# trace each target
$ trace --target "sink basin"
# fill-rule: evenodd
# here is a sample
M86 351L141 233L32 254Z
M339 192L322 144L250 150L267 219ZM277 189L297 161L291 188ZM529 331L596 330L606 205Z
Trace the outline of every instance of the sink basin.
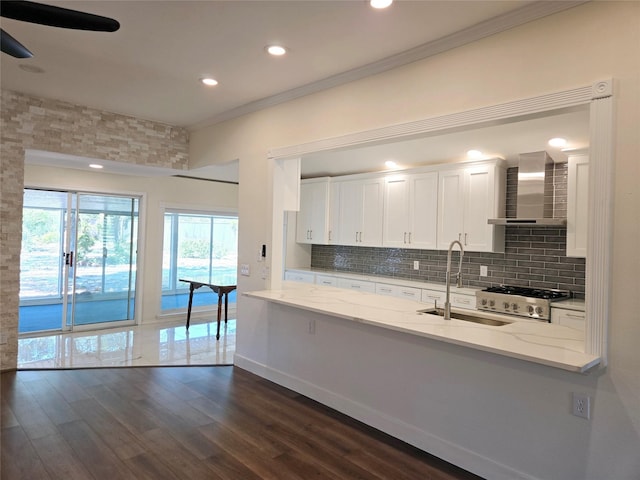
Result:
M463 313L451 311L451 318L459 320L466 321L492 326L503 326L512 322L503 321L471 313ZM444 309L440 308L428 308L426 309L417 310L418 314L428 314L444 316Z

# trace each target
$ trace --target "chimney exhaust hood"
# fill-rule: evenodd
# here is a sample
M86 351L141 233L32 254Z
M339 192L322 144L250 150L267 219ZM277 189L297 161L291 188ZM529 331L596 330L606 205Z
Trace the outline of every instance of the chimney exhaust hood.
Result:
M566 218L553 218L553 202L548 202L545 206L545 188L549 189L549 198L553 199L553 188L552 179L546 179L546 165L554 162L546 151L519 154L517 192L516 218L503 218L489 219L487 223L495 225L524 226L566 226Z

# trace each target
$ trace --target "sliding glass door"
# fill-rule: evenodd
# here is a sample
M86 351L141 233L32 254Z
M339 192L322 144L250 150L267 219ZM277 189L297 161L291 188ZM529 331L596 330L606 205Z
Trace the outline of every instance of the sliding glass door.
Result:
M24 333L37 331L97 327L119 323L129 324L134 322L139 199L135 197L27 189L24 198L23 237L21 260L21 280L19 332Z

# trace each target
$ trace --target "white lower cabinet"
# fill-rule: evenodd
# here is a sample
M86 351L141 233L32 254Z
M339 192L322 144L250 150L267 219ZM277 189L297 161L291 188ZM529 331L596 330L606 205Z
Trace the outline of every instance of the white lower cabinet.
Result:
M553 307L551 309L551 323L566 326L573 329L581 331L585 331L585 324L586 314L582 311L572 310Z
M377 283L375 291L376 294L393 296L396 297L410 299L416 301L421 301L421 290L418 288L394 285L383 283Z
M359 280L344 278L338 278L337 285L338 288L342 288L373 293L375 293L376 285L374 282L371 282Z

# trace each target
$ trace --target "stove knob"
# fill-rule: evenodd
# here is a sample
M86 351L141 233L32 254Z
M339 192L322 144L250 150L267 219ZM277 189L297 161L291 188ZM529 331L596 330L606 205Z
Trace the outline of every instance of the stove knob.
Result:
M489 305L492 307L496 306L495 305L495 300L490 300Z
M540 315L544 312L543 311L542 307L537 306L535 310L538 315Z
M482 299L481 304L484 306L488 305L487 304L487 299Z
M505 309L509 309L510 305L509 302L505 302L504 301L503 306Z
M513 303L512 306L512 308L514 311L518 309L518 305L517 303Z
M531 316L534 312L534 307L530 305L529 307L528 305L528 312Z

